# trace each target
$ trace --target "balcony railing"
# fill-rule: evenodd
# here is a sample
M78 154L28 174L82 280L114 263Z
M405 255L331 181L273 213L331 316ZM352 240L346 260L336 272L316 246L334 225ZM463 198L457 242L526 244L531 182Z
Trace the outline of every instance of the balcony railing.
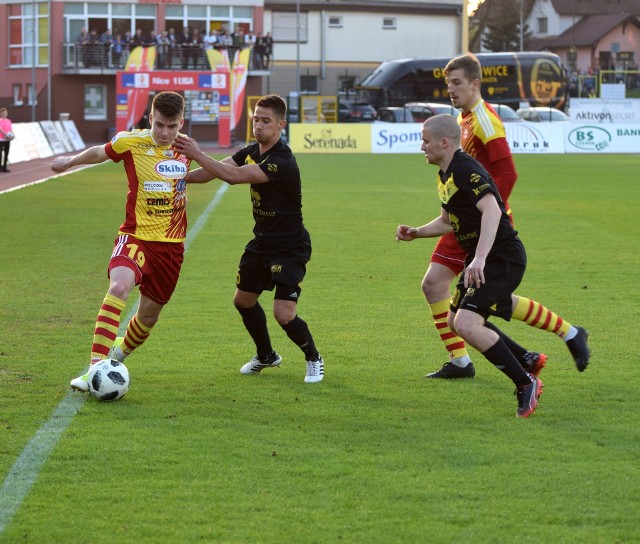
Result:
M128 47L123 47L121 52L112 46L101 43L87 44L63 43L63 69L65 73L92 73L99 72L110 73L124 69L130 51ZM154 70L210 70L205 48L197 46L176 46L175 48L157 49ZM270 59L252 47L250 53L249 72L260 72L269 71ZM224 47L228 52L230 61L233 61L233 56L239 48L235 46Z

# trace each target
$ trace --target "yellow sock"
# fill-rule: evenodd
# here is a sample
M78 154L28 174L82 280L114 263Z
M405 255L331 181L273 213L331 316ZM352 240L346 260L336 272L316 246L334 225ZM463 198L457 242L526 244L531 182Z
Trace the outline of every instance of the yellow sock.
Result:
M447 323L450 299L446 299L433 304L429 304L435 326L447 352L452 359L468 355L464 340L455 334L449 327Z
M99 311L96 323L91 351L91 362L94 363L106 358L111 348L116 337L120 322L121 314L125 307L125 301L107 293Z
M127 327L122 346L124 352L128 355L134 350L143 344L149 336L153 326L147 327L138 320L137 315L132 318Z
M531 326L553 333L563 338L569 331L572 325L550 310L538 302L517 295L518 299L512 318L526 323Z

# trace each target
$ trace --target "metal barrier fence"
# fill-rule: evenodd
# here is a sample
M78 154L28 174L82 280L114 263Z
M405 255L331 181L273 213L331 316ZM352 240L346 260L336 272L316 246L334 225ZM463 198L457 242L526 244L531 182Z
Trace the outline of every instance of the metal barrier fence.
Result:
M123 69L130 52L130 48L126 46L120 48L113 45L98 42L86 44L68 43L63 44L64 52L64 68L118 70ZM177 45L173 47L156 46L156 59L155 68L166 70L206 70L210 69L204 47L188 45ZM268 70L270 58L251 47L249 70ZM234 46L224 47L228 52L230 60L233 60L234 53L241 48Z

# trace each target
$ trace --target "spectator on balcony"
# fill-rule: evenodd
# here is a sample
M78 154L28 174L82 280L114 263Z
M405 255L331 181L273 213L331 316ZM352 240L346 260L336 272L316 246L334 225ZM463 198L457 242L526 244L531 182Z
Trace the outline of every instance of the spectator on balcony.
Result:
M138 28L135 33L131 38L130 42L129 43L129 49L132 50L137 47L140 47L144 45L145 41L145 39L142 33L142 29Z
M104 65L103 59L101 54L102 52L102 45L100 41L100 36L95 28L90 31L88 39L87 50L88 51L87 60L86 64L90 65Z
M247 34L244 35L244 43L245 47L252 47L256 45L256 41L257 39L255 34L250 30Z
M113 42L113 37L111 29L107 28L100 36L100 42L101 46L100 48L100 53L101 65L108 65L109 63L110 53Z
M217 48L224 49L232 45L233 45L233 41L231 37L227 32L225 28L221 28L218 35Z
M194 28L191 38L190 59L194 69L198 69L202 67L204 63L203 61L204 53L204 43L202 34L198 28Z
M155 30L151 30L149 34L150 35L143 36L143 47L148 47L157 46L157 35Z
M181 34L177 38L177 43L179 47L181 59L181 65L182 69L187 69L188 65L188 61L190 56L191 43L192 39L189 27L185 26Z
M112 45L112 64L115 69L120 69L122 66L122 58L123 54L126 50L126 43L124 39L120 33L117 33Z
M158 35L156 40L157 44L157 65L159 69L165 69L167 66L167 60L169 52L170 43L168 31L164 30Z
M204 36L203 40L205 49L208 50L215 48L217 44L218 40L218 32L214 30L211 30L208 35Z
M244 47L244 31L241 27L237 27L235 32L233 35L233 45L238 48L240 49Z
M269 65L271 60L273 48L273 40L270 32L268 32L264 38L263 43L264 47L263 64L264 69L269 69Z
M264 68L265 43L264 41L265 39L261 32L257 32L256 41L253 50L253 65L254 69L260 70Z
M170 27L168 30L168 40L169 44L168 49L167 68L172 68L173 64L173 59L178 56L178 49L179 49L174 27Z
M89 41L89 36L86 28L82 28L76 39L76 56L77 64L81 64L84 66L88 66L87 57L87 48Z

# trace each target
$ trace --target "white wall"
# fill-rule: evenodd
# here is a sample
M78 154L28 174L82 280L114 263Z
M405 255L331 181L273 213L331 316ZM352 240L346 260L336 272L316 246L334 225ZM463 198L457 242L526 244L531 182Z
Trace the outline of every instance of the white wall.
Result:
M460 48L460 20L453 16L419 15L396 15L389 12L386 16L396 17L396 29L382 29L383 14L332 12L328 10L324 12L308 12L308 41L300 45L300 61L316 61L322 59L321 42L321 35L323 27L325 32L325 61L330 62L378 62L399 58L423 56L445 57L458 55ZM274 48L276 61L296 60L296 43L275 43ZM328 28L329 15L342 17L342 28ZM265 12L265 30L269 31L271 27L271 12Z

